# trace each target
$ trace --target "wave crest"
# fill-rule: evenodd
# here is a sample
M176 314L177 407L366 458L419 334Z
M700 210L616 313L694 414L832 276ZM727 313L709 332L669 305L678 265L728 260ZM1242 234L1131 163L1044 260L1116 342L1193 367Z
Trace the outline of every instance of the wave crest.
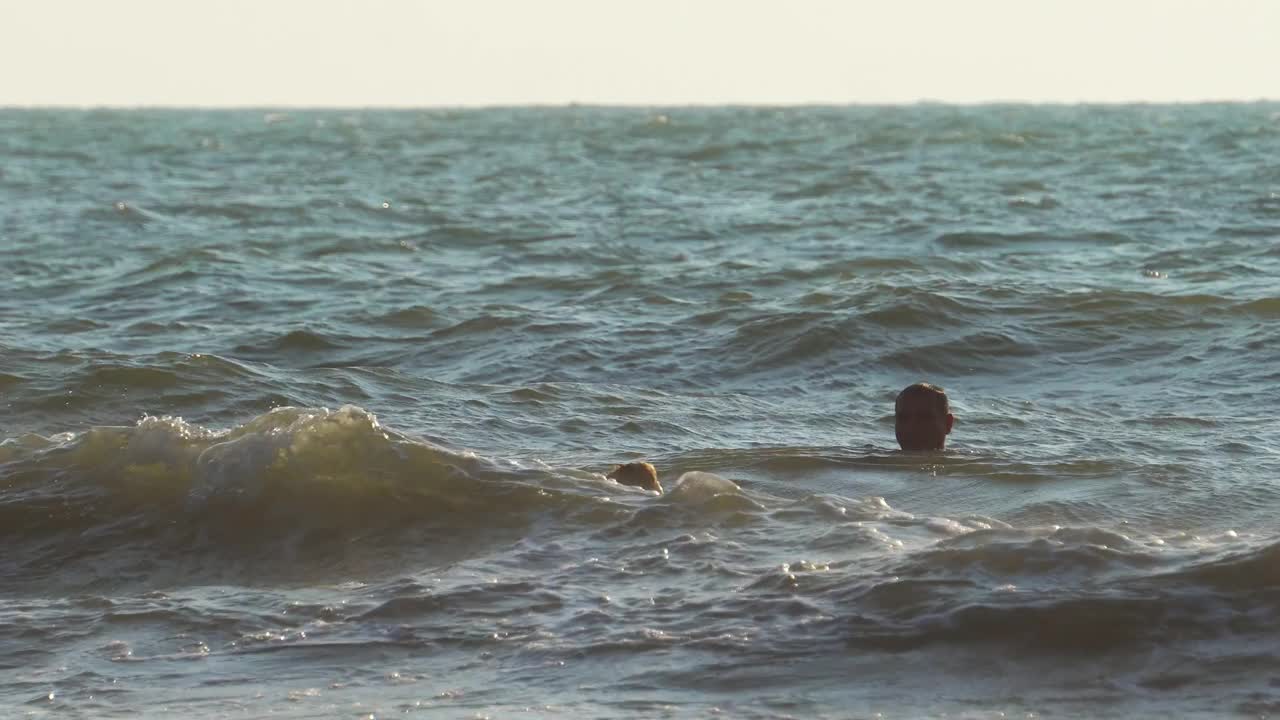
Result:
M217 432L173 417L145 417L132 427L102 427L47 438L29 434L0 443L0 536L13 551L0 565L0 577L72 577L92 559L96 564L87 574L107 574L130 556L152 569L174 552L266 563L278 569L309 555L323 563L358 552L403 559L425 548L439 550L469 534L480 544L496 542L531 525L543 513L573 514L607 501L625 513L626 505L608 499L608 493L626 495L594 474L494 461L399 434L381 426L373 415L353 405L334 410L286 407L273 410L234 428Z

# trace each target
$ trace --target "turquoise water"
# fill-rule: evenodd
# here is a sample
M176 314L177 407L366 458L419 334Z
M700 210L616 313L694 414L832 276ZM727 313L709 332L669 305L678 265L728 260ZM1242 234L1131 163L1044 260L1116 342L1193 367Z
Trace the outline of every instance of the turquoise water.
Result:
M1277 655L1280 361L1280 105L547 109L266 112L0 110L0 499L0 703L32 717L657 716L805 717L1264 715L1280 712ZM946 453L901 454L892 441L892 398L901 387L924 378L947 387L958 419ZM602 477L615 461L653 461L668 492L660 498Z

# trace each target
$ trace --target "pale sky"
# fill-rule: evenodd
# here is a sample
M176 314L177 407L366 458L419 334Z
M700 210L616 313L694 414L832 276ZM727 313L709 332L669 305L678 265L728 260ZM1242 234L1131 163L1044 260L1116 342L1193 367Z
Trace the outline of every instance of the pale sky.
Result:
M538 0L0 0L0 105L328 106L433 106L589 103L594 104L747 104L1031 101L1098 102L1280 99L1280 0Z

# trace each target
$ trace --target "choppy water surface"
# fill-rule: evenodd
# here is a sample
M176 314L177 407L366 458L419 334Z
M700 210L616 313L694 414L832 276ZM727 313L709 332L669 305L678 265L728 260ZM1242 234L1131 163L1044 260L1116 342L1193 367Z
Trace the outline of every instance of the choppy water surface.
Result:
M1280 448L1280 331L1280 105L722 109L539 109L389 112L0 111L0 543L0 704L31 717L367 717L371 716L738 717L1258 716L1280 713ZM949 388L958 420L948 452L904 455L892 444L891 403L898 388L923 378ZM666 495L618 486L602 477L612 463L639 458L658 465Z

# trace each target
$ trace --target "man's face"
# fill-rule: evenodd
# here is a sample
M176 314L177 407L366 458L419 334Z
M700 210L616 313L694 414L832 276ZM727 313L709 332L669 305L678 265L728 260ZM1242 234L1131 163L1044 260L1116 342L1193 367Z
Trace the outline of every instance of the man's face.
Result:
M931 450L944 448L947 435L950 431L954 420L952 415L941 412L936 405L937 401L935 397L925 394L908 394L897 403L895 423L895 434L902 450Z

